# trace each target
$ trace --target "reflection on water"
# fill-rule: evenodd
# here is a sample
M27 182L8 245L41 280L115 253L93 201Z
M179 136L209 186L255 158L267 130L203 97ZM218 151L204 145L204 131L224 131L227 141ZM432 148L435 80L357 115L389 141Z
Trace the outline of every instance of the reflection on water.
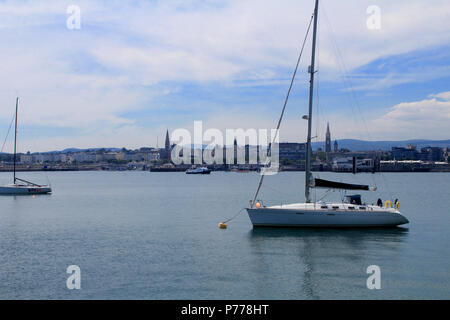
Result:
M295 252L299 263L298 270L303 272L298 273L298 279L292 278L292 281L298 281L301 285L301 295L308 299L318 299L323 298L321 285L323 274L332 270L337 274L347 272L345 265L361 265L373 251L381 250L398 251L400 246L409 235L409 229L401 227L396 228L344 229L325 229L319 228L315 229L283 228L255 228L249 231L248 236L249 244L257 258L258 263L264 264L266 259L273 259L273 253L282 255L284 251L290 254ZM273 245L279 239L280 246ZM330 267L329 258L334 262ZM324 267L329 268L324 272Z
M409 229L406 227L384 228L347 228L343 229L335 228L269 228L257 227L259 228L254 228L249 231L249 236L251 239L266 238L277 238L282 237L303 238L323 236L324 237L331 236L345 239L360 240L358 242L365 239L377 237L381 240L387 237L391 240L396 237L400 240L409 233ZM352 240L351 243L355 243Z

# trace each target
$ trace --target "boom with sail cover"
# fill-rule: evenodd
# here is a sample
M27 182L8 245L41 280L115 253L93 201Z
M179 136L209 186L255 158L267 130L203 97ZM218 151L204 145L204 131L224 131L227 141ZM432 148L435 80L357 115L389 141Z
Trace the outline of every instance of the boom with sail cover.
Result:
M367 185L362 185L345 183L332 181L316 178L315 177L313 187L320 188L344 189L349 190L359 190L374 191L377 189L375 188L370 187Z

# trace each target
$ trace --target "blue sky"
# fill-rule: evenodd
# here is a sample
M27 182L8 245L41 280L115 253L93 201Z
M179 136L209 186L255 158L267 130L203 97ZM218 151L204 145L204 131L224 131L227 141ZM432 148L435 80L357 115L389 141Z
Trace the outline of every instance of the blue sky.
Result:
M0 137L5 137L14 108L15 96L21 96L19 151L43 151L76 147L128 147L155 146L158 138L161 147L166 129L192 128L194 120L202 120L205 128L267 128L275 127L304 34L313 9L313 1L283 0L276 1L260 0L233 1L229 0L151 1L23 1L0 1L0 73ZM333 138L356 138L369 140L450 139L450 3L446 1L344 1L322 0L320 4L318 43L318 78L314 116L314 131L322 141L329 120ZM304 141L306 133L305 123L300 117L307 112L308 76L306 72L310 57L310 46L308 41L281 131L281 141ZM69 30L66 25L68 5L76 5L80 7L81 29ZM366 11L371 4L380 7L381 29L370 30L366 23L370 15ZM12 151L10 142L5 151Z

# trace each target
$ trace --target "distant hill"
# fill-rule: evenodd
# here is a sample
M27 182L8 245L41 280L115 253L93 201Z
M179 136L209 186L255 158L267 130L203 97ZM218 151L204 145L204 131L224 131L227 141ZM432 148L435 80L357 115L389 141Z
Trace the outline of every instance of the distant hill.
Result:
M55 151L41 152L45 154L48 153L56 153L58 152L63 153L67 153L72 152L70 153L81 152L94 151L103 150L103 149L107 151L119 151L123 149L119 148L90 148L86 149L72 148L67 148L61 151Z
M368 141L352 139L337 139L339 149L343 148L348 149L352 151L360 151L381 150L388 151L392 149L392 147L405 147L409 144L416 146L418 149L429 146L442 148L446 147L450 147L450 140L433 140L417 139L401 141ZM313 150L320 148L324 149L325 142L313 142L312 145ZM334 140L332 140L332 147L333 149Z

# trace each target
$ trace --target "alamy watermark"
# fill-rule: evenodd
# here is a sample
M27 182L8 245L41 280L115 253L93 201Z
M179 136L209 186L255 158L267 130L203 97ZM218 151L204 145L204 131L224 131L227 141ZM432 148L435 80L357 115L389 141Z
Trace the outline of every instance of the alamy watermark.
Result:
M71 5L67 7L66 13L69 15L66 21L66 27L70 30L77 30L81 29L81 8L77 5Z
M381 270L379 266L375 265L371 265L367 267L366 272L367 274L371 274L367 279L366 284L368 289L372 290L375 289L381 289Z
M75 265L71 265L67 267L66 272L66 273L70 274L66 281L66 285L69 290L77 289L77 290L81 289L81 270L79 266Z
M380 30L381 28L381 10L379 6L375 5L371 5L366 9L366 13L371 16L369 16L366 22L367 28L370 30Z
M171 150L171 160L175 165L186 164L199 164L216 165L227 164L231 165L258 164L266 164L261 173L269 175L278 172L279 164L279 130L273 129L226 129L224 134L221 130L214 128L210 128L203 132L203 125L202 121L194 121L193 136L189 130L182 128L178 128L171 133L171 141L176 144Z

